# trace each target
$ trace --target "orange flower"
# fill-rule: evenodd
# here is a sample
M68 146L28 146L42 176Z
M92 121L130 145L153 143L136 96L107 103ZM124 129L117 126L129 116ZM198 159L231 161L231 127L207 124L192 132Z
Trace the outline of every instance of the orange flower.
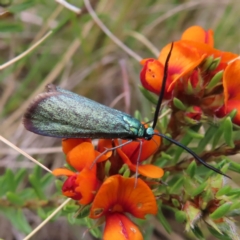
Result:
M120 148L117 148L117 152L125 164L127 164L129 168L130 169L135 172L138 171L141 175L152 178L160 178L163 176L164 172L162 168L155 166L151 164L147 164L141 165L140 163L148 158L156 152L160 145L161 141L160 137L158 136L153 136L152 140L147 140L141 139L142 143L142 150L140 156L139 155L140 142L132 142ZM119 145L118 140L114 140L116 146L118 146ZM139 164L137 167L137 163L139 157ZM125 142L127 141L122 141Z
M191 27L190 27L186 30L183 33L181 39L184 40L189 40L193 41L207 44L212 47L214 46L214 44L213 31L211 29L206 31L202 27L198 26L193 26Z
M106 220L106 224L104 232L104 240L113 239L113 235L115 239L143 239L140 232L136 225L131 222L125 215L125 213L129 213L138 218L144 218L146 214L157 214L157 206L155 198L151 190L145 182L141 179L137 179L137 184L135 185L135 178L125 178L119 175L115 175L108 178L101 186L94 199L90 212L90 218L96 219L104 216Z
M229 64L226 68L224 72L223 78L224 96L224 106L222 106L215 114L219 117L223 117L225 116L235 109L237 110L237 113L233 120L233 122L239 125L240 125L240 60L235 60L235 61Z
M67 160L68 164L74 168L76 172L71 171L67 169L62 168L56 169L52 172L56 176L67 176L67 179L64 183L62 187L62 193L66 196L79 201L80 204L89 204L93 199L96 191L99 185L99 182L96 176L96 164L93 164L97 156L99 156L101 152L96 151L93 146L90 139L64 139L62 142L62 147L64 152L67 156ZM109 148L109 140L102 140L104 141L99 141L102 149L105 147ZM111 151L106 154L102 155L99 159L99 161L104 161L111 156Z
M174 45L169 63L168 72L168 76L166 84L166 92L170 93L173 89L175 84L181 77L185 76L189 76L196 67L203 61L207 54L201 53L194 47L189 45L182 41L174 42ZM161 89L163 76L163 71L166 58L170 50L171 43L167 45L167 46L163 48L159 56L158 60L150 59L143 59L141 62L142 65L144 65L140 75L141 82L145 88L159 95ZM168 94L166 97L172 96Z
M79 203L85 205L91 203L100 184L97 178L96 177L96 168L91 169L85 168L79 173L75 173L67 169L63 169L59 168L52 171L55 176L67 176L67 179L64 183L62 187L62 191L63 195L64 195L75 200L78 200Z
M104 231L103 239L106 240L114 240L112 239L121 240L143 240L143 237L139 229L128 217L123 214L119 213L116 212L115 214L107 215L106 218L106 223Z

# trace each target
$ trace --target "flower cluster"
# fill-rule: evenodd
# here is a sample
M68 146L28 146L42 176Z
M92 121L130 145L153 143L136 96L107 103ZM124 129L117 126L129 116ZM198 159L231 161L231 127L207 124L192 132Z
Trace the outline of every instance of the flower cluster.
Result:
M215 180L209 184L211 191L205 191L207 184L203 185L198 182L191 183L192 179L186 177L181 179L184 184L184 190L179 190L186 196L182 198L175 193L171 195L169 190L159 198L160 184L159 180L164 174L163 168L153 165L155 160L154 155L158 151L161 144L161 138L154 135L150 141L143 139L125 144L127 140L112 139L112 140L100 139L96 147L90 139L64 139L62 143L63 151L66 155L67 162L70 168L55 169L52 173L56 176L65 176L66 179L62 187L62 194L75 200L81 205L90 206L89 217L105 223L103 239L143 239L141 232L136 224L131 220L130 216L137 218L144 219L147 214L157 214L157 197L164 203L175 204L180 214L179 216L186 222L186 230L192 229L198 219L203 217L212 227L218 221L224 221L224 216L216 213L222 204L227 204L232 200L216 196L223 184L222 176L218 176L220 184L216 189ZM210 30L206 31L197 25L186 30L179 41L175 41L169 63L164 98L172 110L168 131L173 136L177 136L181 126L189 126L203 122L208 118L221 118L229 114L236 109L233 119L234 124L240 125L240 84L238 80L240 72L240 60L236 60L237 55L229 52L224 52L214 48L213 32ZM158 59L148 58L141 61L143 67L140 74L140 78L144 88L153 93L160 95L164 72L164 66L171 44L167 44L161 51ZM140 174L136 179L135 173ZM213 213L213 218L208 217Z
M163 170L159 167L149 164L142 164L145 160L150 159L159 147L161 143L161 139L157 136L148 141L142 139L142 148L141 155L138 154L140 145L140 142L132 142L125 145L121 148L117 148L115 152L109 151L109 152L104 151L120 144L116 138L114 141L103 139L99 140L96 149L90 139L64 139L62 142L63 151L66 155L67 164L74 170L63 168L55 169L52 173L56 176L66 176L67 178L63 184L62 189L62 194L75 200L81 205L91 205L89 217L93 219L102 219L106 221L104 233L104 239L111 239L113 235L118 239L142 239L141 233L137 226L132 222L126 214L130 214L134 217L144 219L146 214L157 214L157 205L156 200L150 185L149 178L161 178L163 175ZM128 176L137 171L142 177L142 179Z
M171 57L169 62L168 73L164 98L169 101L173 111L173 115L177 124L195 124L206 119L206 117L224 117L236 108L237 112L233 120L234 123L240 125L240 93L240 75L240 60L235 60L238 55L228 52L224 52L214 48L213 30L206 31L198 26L193 26L186 30L182 35L181 40L174 42L174 46ZM158 60L153 58L141 60L143 67L140 76L142 84L146 89L159 95L162 84L164 64L165 60L170 48L170 43L161 50Z

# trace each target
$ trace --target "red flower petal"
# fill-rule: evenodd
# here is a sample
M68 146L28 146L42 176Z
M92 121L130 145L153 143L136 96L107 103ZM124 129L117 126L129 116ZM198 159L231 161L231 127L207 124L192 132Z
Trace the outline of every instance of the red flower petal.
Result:
M140 78L141 82L144 88L156 94L159 94L161 89L162 84L163 74L164 67L162 63L155 59L143 59L140 63L144 65L142 71L141 69ZM169 78L166 84L167 86L166 88L167 90L170 82Z
M181 39L184 40L189 40L193 41L207 44L212 47L214 46L214 44L213 31L211 29L206 31L202 27L198 26L193 26L191 27L190 27L186 30L183 33Z
M146 214L157 214L157 206L155 198L151 190L146 183L142 180L138 178L136 186L135 183L136 179L132 178L125 178L119 175L115 175L108 178L101 186L93 201L90 213L90 217L95 219L100 217L104 215L108 215L109 213L120 212L127 212L138 218L144 218Z
M106 219L106 223L104 231L103 239L106 240L143 240L143 237L138 227L123 214L117 213L113 213L115 214L111 214L107 215Z

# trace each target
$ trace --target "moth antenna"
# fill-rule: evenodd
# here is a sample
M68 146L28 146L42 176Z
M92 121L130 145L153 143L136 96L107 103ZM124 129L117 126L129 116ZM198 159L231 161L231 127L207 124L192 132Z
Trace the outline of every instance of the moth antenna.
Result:
M232 178L228 176L218 169L207 163L202 159L193 151L189 148L185 146L171 138L163 134L159 133L155 133L152 135L156 135L161 137L182 148L193 156L195 159L206 167L224 176L229 178L230 179Z
M161 90L156 107L156 108L153 121L152 128L154 129L157 123L158 119L158 117L160 110L163 99L166 86L167 79L168 75L168 64L170 59L174 44L174 42L172 42L171 47L166 59L164 69L164 73L163 77Z

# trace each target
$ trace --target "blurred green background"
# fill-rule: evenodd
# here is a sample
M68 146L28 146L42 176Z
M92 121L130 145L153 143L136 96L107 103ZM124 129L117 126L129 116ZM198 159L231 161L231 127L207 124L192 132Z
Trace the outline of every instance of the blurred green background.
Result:
M60 167L64 162L64 157L61 151L60 140L35 135L26 131L21 124L22 116L32 98L38 93L43 91L46 84L52 82L65 88L104 104L134 114L134 110L140 110L142 117L151 118L152 114L151 104L141 95L138 87L141 65L118 46L97 26L89 15L83 1L69 1L74 5L81 8L82 12L78 15L63 7L55 1L43 0L14 1L0 0L0 4L10 4L9 6L0 8L0 64L4 64L29 48L32 44L40 39L51 29L56 29L53 34L26 57L2 70L0 76L0 134L13 143L37 159L41 159L44 164L50 168ZM206 29L213 29L215 38L215 47L221 50L240 53L240 34L239 30L240 16L240 0L147 0L143 1L137 0L102 0L90 2L101 20L114 35L142 58L157 57L158 51L168 43L179 39L183 31L190 26L199 25ZM48 224L36 235L31 239L81 239L86 228L69 225L63 217L54 222ZM26 168L31 174L34 164L0 141L0 175L8 168L15 170ZM174 222L172 216L168 216L169 222L174 231L170 236L156 220L151 220L154 227L152 239L193 239L183 231L184 227ZM0 212L0 238L7 239L22 239L23 237ZM33 227L37 226L41 221L33 211L26 210L25 214ZM49 195L53 190L53 186L49 185ZM85 239L93 239L87 233ZM210 235L208 239L214 239ZM23 183L23 188L27 186Z

